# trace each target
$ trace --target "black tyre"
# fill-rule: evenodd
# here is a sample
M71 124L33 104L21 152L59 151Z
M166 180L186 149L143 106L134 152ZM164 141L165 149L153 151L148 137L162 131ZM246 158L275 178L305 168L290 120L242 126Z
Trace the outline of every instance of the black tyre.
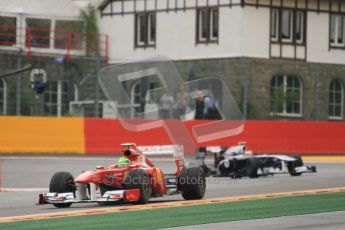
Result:
M72 175L68 172L57 172L52 176L49 187L49 192L62 193L75 192L75 188L74 179ZM65 208L70 207L72 203L60 203L58 204L52 204L56 207L61 208Z
M148 203L151 197L152 190L151 185L150 176L144 170L140 169L137 170L129 171L124 183L126 189L139 189L140 191L140 199L136 202L134 203L140 204L144 204Z
M296 159L296 161L292 161L287 163L288 170L290 175L293 176L299 176L303 173L299 172L295 172L295 168L298 167L304 166L303 161L300 155L292 155L291 157Z
M261 160L257 158L253 157L252 158L248 158L246 164L246 173L249 178L258 178L257 170L261 167Z
M224 163L225 164L224 162L220 164L218 168L219 173L221 177L228 177L230 173L230 169L226 167L225 167Z
M204 197L206 189L206 183L205 174L204 170L200 167L192 167L190 168L183 168L183 169L180 174L178 184L179 182L179 189L181 192L182 197L187 200L200 199Z

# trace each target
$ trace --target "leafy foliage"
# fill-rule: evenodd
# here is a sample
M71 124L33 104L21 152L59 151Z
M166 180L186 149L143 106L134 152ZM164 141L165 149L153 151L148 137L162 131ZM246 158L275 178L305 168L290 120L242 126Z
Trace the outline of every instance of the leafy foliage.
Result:
M99 54L99 42L98 29L96 12L95 8L91 5L89 4L85 9L81 9L80 12L80 17L83 21L84 22L84 26L83 30L84 30L87 47L88 54Z

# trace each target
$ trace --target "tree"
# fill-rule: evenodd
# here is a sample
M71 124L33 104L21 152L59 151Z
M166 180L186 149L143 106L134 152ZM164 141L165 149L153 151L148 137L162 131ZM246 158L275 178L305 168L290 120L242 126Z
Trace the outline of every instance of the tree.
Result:
M84 37L86 40L87 54L94 54L98 55L99 53L99 44L98 27L97 22L96 11L94 7L90 4L84 9L80 9L80 17L83 21L84 22L83 29L84 33Z

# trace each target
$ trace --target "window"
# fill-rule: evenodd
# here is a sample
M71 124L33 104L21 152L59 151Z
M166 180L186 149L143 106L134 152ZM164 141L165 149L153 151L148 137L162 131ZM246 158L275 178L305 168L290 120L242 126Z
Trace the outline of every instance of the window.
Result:
M304 12L300 11L297 11L296 14L296 25L295 38L297 43L303 43L304 31L303 32L304 28L303 27L305 18L304 17Z
M69 111L69 102L74 100L76 94L75 91L75 87L73 86L71 91L72 95L70 100L69 89L70 91L68 81L48 81L44 95L44 112L49 116L61 116L66 115Z
M15 45L16 43L16 18L14 17L6 17L0 16L0 45L7 46Z
M131 91L131 103L140 105L140 107L135 107L136 112L140 113L143 112L144 112L144 108L141 105L143 101L142 100L143 97L145 93L146 93L147 94L148 92L143 93L145 92L142 91L143 89L141 81L136 81L133 85ZM148 86L148 90L151 90L156 89L158 84L157 83L153 81L149 81Z
M277 75L272 78L271 83L271 112L275 114L284 115L294 115L301 116L301 103L302 99L301 88L301 82L299 77L291 75Z
M68 95L69 87L68 82L64 81L63 81L59 84L61 84L61 114L64 115L68 113L69 111L69 93ZM73 99L70 101L74 101L74 91L73 93L72 91L73 95L72 94Z
M287 76L286 78L285 76L286 85L285 100L286 113L291 114L300 114L301 112L300 108L301 106L301 100L300 87L300 81L298 78L298 77L291 76Z
M344 16L340 15L331 15L330 18L330 45L333 47L344 47Z
M218 18L219 18L218 15L218 9L213 9L209 12L211 12L210 18L211 16L211 21L210 23L211 27L210 29L211 33L210 40L217 40L218 38L218 23L219 25Z
M132 104L140 104L141 102L142 95L141 90L141 86L140 82L136 82L132 87L132 95L131 93ZM139 111L139 108L136 108L137 113L138 112L142 112L143 111Z
M271 11L271 16L270 33L271 41L275 42L294 43L301 44L304 42L304 38L305 12L300 10L281 9L273 8Z
M154 45L155 44L156 36L156 15L151 13L151 14L148 15L148 26L149 24L148 31L149 29L148 34L149 32L148 37L148 42L150 45Z
M5 80L1 79L0 80L0 114L5 114L6 112L6 84Z
M32 47L49 48L50 48L50 36L51 24L51 20L45 19L39 19L28 18L26 19L27 35L27 45L31 44Z
M218 8L199 8L201 9L197 9L197 26L196 30L197 38L197 43L203 43L216 42L218 41L219 29L219 17Z
M147 47L151 46L154 47L156 42L156 14L152 12L147 12L149 13L140 13L135 15L135 43L136 47Z
M283 41L287 41L291 42L292 40L292 21L293 17L292 16L293 14L291 10L283 10L282 13L282 30L281 34L282 38Z
M341 81L336 79L330 83L329 92L329 118L332 119L342 119L343 115L343 93L344 95L343 89L343 85Z
M44 112L47 114L45 115L53 116L57 116L58 97L58 82L56 81L48 81L46 87L46 89L44 95Z
M278 24L279 26L279 14L278 9L272 9L271 14L271 40L274 41L278 41L279 39L278 31L279 29Z
M82 43L84 39L87 39L89 44L91 44L96 48L97 35L92 34L88 34L87 38L84 38L82 33L83 31L83 22L79 21L72 21L56 20L55 27L55 33L54 48L59 49L66 49L67 47L67 40L69 35L71 40L70 43L70 48L73 49L78 50L82 49Z

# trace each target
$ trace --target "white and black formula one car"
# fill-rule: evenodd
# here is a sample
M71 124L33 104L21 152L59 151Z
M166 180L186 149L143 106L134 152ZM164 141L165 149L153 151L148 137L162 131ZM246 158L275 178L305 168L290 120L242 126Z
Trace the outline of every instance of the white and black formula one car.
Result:
M312 173L316 172L316 166L305 166L300 155L288 155L278 154L274 155L270 154L264 154L254 155L251 151L247 151L245 142L240 142L239 145L233 146L232 147L218 146L200 147L195 161L190 163L192 165L201 165L207 176L216 176L238 178L245 177L256 178L260 176L265 176L277 174L289 174L292 176L299 176L303 173ZM207 165L205 162L205 158L207 154L214 154L214 161L213 165Z

